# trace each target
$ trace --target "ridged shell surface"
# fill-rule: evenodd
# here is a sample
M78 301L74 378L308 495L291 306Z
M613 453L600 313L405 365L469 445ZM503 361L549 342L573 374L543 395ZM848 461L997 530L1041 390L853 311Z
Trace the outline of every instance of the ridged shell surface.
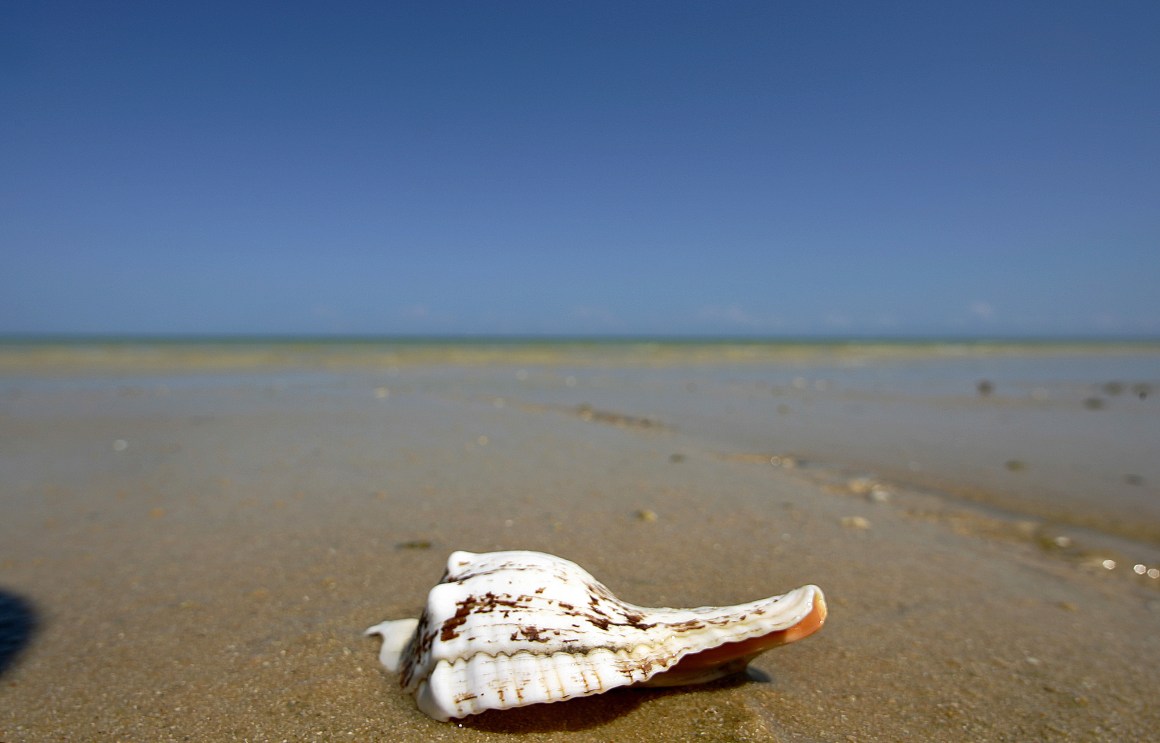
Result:
M493 709L503 709L597 694L619 686L647 683L688 656L793 628L812 614L824 620L824 603L820 589L807 585L786 594L736 606L686 609L644 608L620 600L574 562L540 552L516 551L476 554L461 551L451 554L443 580L431 590L420 619L385 622L366 631L384 636L381 660L391 670L399 670L402 688L415 695L419 708L435 719L445 720Z

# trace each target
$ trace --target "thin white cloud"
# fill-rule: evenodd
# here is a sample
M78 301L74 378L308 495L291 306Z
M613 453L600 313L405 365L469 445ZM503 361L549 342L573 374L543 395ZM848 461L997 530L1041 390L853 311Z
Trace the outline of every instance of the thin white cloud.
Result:
M580 320L594 325L611 326L617 326L621 324L616 315L610 310L604 307L590 306L579 306L574 308L571 313L571 317L576 320Z
M430 309L425 305L412 305L403 309L401 314L408 319L425 319L431 316Z
M990 321L994 319L995 315L995 310L992 304L986 301L980 300L976 300L970 304L969 309L970 313L975 317L986 321Z
M784 324L782 320L775 316L764 316L756 315L744 309L737 303L724 306L713 305L702 307L698 312L698 319L715 324L724 325L755 330L777 328Z
M456 321L456 314L432 308L425 304L413 304L402 308L397 315L405 322L417 326L445 326Z
M843 329L851 327L853 323L849 316L842 312L834 310L828 313L825 318L825 324L830 327Z

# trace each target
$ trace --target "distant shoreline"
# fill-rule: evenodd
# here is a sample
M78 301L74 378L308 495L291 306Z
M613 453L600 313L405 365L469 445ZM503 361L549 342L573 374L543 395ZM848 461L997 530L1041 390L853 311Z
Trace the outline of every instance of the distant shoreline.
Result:
M1140 336L997 336L975 335L855 336L795 335L773 336L674 334L670 335L504 334L386 334L379 335L277 334L31 334L0 334L0 347L59 346L231 346L257 345L278 346L487 346L491 347L540 346L624 346L647 345L683 346L847 347L852 346L909 348L935 346L998 347L1091 347L1124 346L1134 348L1160 347L1160 337Z
M356 337L282 336L73 336L51 337L0 338L0 375L130 374L159 372L252 371L276 369L355 369L376 370L423 365L479 366L500 365L585 367L606 364L637 366L834 363L849 364L911 360L1012 356L1160 355L1160 340L994 339L923 339L783 338L775 339L703 337L411 336Z

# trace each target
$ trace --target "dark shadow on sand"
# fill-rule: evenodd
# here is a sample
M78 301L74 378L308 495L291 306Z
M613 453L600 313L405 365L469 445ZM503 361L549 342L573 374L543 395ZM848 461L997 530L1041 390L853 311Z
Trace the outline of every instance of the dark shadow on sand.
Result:
M539 704L507 710L492 710L457 721L465 727L487 732L504 733L537 733L587 730L597 728L633 711L652 700L673 695L695 695L699 692L737 687L750 683L769 683L770 677L754 668L710 683L689 686L658 688L618 688L602 694L547 704Z
M29 601L15 594L0 588L0 676L13 666L22 652L30 643L39 625L37 613Z

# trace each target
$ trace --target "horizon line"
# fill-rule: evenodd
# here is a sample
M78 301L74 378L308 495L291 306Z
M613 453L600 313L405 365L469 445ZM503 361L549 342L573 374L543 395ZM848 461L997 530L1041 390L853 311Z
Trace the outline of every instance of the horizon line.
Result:
M154 332L0 332L0 344L15 345L99 343L103 344L234 343L480 343L550 342L557 343L660 343L815 344L966 343L970 344L1073 343L1093 344L1106 343L1151 344L1160 342L1160 335L1057 333L1023 334L929 333L861 334L820 333L806 334L675 333L560 333L538 332L508 333L407 333L205 332L158 333Z

